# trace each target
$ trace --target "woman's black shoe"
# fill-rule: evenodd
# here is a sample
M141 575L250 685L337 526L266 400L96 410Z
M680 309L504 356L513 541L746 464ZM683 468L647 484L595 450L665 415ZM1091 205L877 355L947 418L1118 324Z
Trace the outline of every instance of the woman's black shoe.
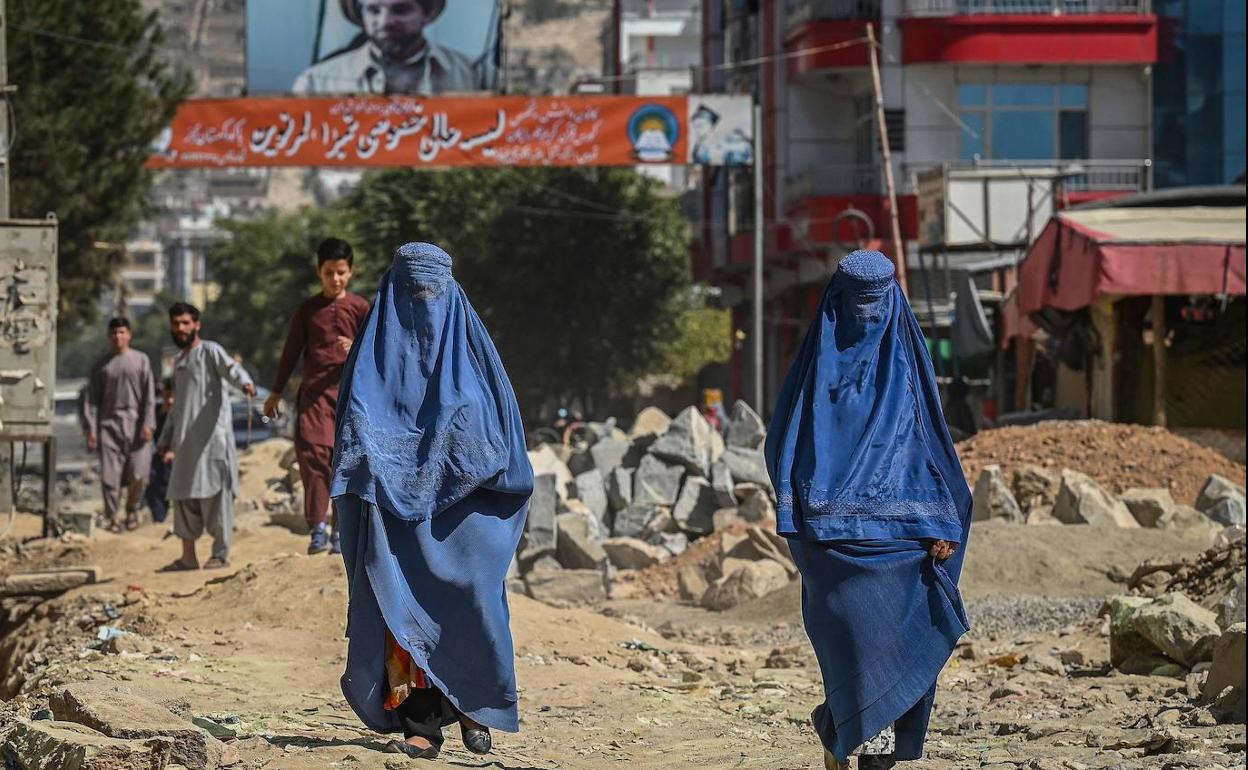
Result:
M488 754L492 748L492 740L489 730L484 728L467 728L461 724L461 735L464 745L473 753L480 755Z
M400 741L396 739L389 742L386 747L386 751L390 753L399 753L404 754L411 758L418 759L436 759L440 752L439 746L434 745L424 748L417 747L404 741Z

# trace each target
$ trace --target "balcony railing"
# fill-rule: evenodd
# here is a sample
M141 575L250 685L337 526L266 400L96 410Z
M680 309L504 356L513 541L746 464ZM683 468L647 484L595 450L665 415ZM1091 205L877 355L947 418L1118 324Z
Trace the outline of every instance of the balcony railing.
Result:
M881 0L787 0L786 6L787 18L787 26L789 30L816 19L846 20L857 19L879 19L881 11Z
M847 164L821 167L790 176L786 181L787 200L793 201L812 196L861 195L877 195L882 191L880 168L870 164Z
M932 17L996 15L1079 16L1099 14L1151 14L1151 0L905 0L905 11L908 16L921 17Z
M1045 177L1051 177L1057 180L1062 190L1067 193L1099 192L1114 193L1128 193L1143 192L1152 189L1152 162L1148 160L1046 160L984 160L942 164L904 164L902 192L915 193L912 181L917 174L942 166L951 171L980 169L1005 171L1016 170L1024 178L1042 171Z

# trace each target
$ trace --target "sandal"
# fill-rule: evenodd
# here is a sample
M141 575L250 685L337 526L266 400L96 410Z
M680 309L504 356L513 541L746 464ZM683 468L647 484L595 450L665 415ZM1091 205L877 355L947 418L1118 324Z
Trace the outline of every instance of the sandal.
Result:
M105 530L113 534L119 535L123 533L123 527L114 521L111 521L104 525Z
M230 566L228 560L221 559L217 557L212 557L201 567L206 570L214 570L227 568Z
M385 751L389 753L400 753L414 759L436 759L440 753L440 749L437 745L432 745L426 748L421 748L413 745L406 742L395 739L390 741L386 746Z
M126 531L132 531L137 530L140 526L140 522L137 511L129 511L126 515L124 526Z
M156 570L159 573L164 573L190 571L196 571L200 569L199 565L193 566L187 565L179 559Z

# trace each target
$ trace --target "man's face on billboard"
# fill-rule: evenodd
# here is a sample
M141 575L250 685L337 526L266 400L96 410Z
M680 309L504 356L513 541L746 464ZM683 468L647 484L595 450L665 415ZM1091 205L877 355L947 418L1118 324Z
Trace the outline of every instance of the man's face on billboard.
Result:
M365 32L370 40L383 55L392 59L402 60L416 54L424 45L423 30L429 20L424 4L418 0L362 0L360 6Z

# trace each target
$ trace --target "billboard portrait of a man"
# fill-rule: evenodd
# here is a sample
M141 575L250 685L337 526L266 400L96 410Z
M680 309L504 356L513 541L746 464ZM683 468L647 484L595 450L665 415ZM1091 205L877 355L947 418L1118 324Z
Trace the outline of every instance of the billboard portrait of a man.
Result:
M498 0L457 0L448 8L447 0L272 0L248 5L248 83L250 93L289 93L309 95L377 94L430 96L451 93L490 91L498 88L497 61L500 7Z

